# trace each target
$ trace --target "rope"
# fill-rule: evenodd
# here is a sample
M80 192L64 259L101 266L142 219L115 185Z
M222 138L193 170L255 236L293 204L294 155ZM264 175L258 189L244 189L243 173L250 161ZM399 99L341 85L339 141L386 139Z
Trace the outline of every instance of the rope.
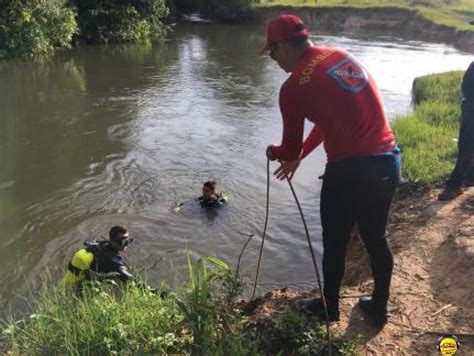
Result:
M332 348L331 347L332 343L331 339L329 323L329 317L326 300L323 292L321 280L319 270L317 265L315 256L310 238L309 232L302 209L293 186L290 180L286 170L283 164L281 164L284 173L293 195L303 222L304 227L312 260L317 278L318 285L323 303L325 315L326 327L326 334L328 346L328 352L329 356L331 356L332 352Z
M293 186L283 164L281 166L291 190L298 208L303 223L308 244L317 279L318 285L324 308L326 329L326 336L328 347L328 355L332 356L332 345L329 322L329 317L326 300L323 291L320 275L312 245L310 238L309 232L302 209ZM266 209L265 221L258 261L256 275L251 300L254 300L256 289L258 282L259 275L267 227L269 211L270 183L270 160L267 158L267 186Z
M264 227L258 261L257 266L255 281L253 290L251 300L253 300L255 296L256 289L258 281L261 263L263 253L263 249L265 240L267 227L269 211L269 207L270 185L270 161L271 160L267 159L267 180L266 211Z

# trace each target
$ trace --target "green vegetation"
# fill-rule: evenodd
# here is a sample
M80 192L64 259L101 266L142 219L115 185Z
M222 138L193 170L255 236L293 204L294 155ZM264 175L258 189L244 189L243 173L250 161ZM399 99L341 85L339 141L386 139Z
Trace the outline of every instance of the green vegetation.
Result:
M17 56L31 56L50 53L56 48L69 48L77 40L87 43L140 42L163 39L170 31L171 27L162 21L170 14L170 8L178 12L198 12L205 17L216 20L230 22L241 21L252 16L252 9L256 7L283 6L325 7L330 6L375 7L395 6L415 9L420 16L436 24L443 25L459 30L474 31L474 26L467 24L468 20L474 17L474 10L469 0L225 0L118 0L0 0L0 60Z
M0 0L0 60L17 56L31 56L51 53L56 48L70 48L76 39L88 43L139 42L161 39L165 37L170 30L170 26L163 23L162 19L168 15L169 11L163 0L126 0L120 1L104 0Z
M460 105L461 97L460 88L463 72L450 72L442 74L430 75L416 79L414 84L415 108L413 114L399 118L395 121L393 127L398 141L403 148L402 169L404 177L409 179L412 187L431 187L441 184L452 170L455 162L457 145L455 140L458 136L460 121Z
M71 46L73 36L77 33L77 25L73 9L63 0L5 0L0 2L0 60L15 56L23 56L45 54L50 53L56 47L60 47L67 48Z
M47 355L112 354L185 354L210 355L256 355L274 353L309 355L325 349L325 332L323 326L308 315L288 310L281 321L269 323L268 327L249 323L248 318L238 306L236 299L242 291L242 284L228 265L214 257L205 257L193 263L188 259L189 279L184 291L178 295L170 294L165 298L160 298L160 293L132 282L123 288L113 284L92 284L84 289L80 298L56 289L45 288L34 299L29 316L17 322L12 316L0 330L0 350L9 353L26 355L43 354ZM343 354L353 354L360 339L345 341L334 335L335 345Z
M77 9L80 32L80 38L87 43L135 42L141 42L151 40L160 39L166 36L170 28L161 21L169 14L169 9L165 5L164 0L142 0L138 1L130 0L125 1L107 0L76 0L75 3Z
M471 0L260 0L259 7L280 6L329 7L340 6L360 7L364 8L371 7L398 7L416 9L418 14L422 17L436 24L451 27L459 31L463 30L470 31L474 31L474 26L468 24L469 19L474 18L474 8Z

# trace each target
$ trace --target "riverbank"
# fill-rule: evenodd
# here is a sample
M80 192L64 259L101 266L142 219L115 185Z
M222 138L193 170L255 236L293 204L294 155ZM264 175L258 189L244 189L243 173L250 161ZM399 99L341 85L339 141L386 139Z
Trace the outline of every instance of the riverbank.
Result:
M436 348L438 337L445 335L457 335L464 351L474 350L474 306L471 276L465 273L474 266L474 188L466 189L463 195L452 201L440 202L437 197L443 182L452 169L456 153L456 139L459 129L460 83L464 72L451 72L418 78L414 84L415 109L413 113L395 120L394 127L399 143L404 147L403 162L403 174L410 181L399 193L391 212L388 228L388 235L395 257L395 263L389 307L390 315L389 322L382 331L372 326L356 306L359 297L371 294L373 285L368 257L359 237L353 236L349 244L341 303L341 321L333 327L335 332L349 340L362 335L361 346L356 350L365 355L391 354L396 355L431 354ZM268 292L253 308L253 322L271 326L281 321L281 311L292 307L298 299L317 296L319 292L305 293L285 288Z
M283 12L290 12L299 15L312 31L313 33L333 31L360 34L375 34L397 36L411 40L419 40L449 43L459 49L469 52L474 53L474 26L467 23L474 15L474 9L464 8L454 9L443 7L414 7L386 5L381 7L379 3L362 6L340 4L334 7L334 2L319 2L312 5L298 5L298 1L290 1L283 4L276 2L268 2L255 7L255 16L260 20L266 22Z
M389 306L390 317L389 322L382 330L371 325L357 306L358 298L371 294L373 285L368 257L359 238L355 237L349 243L344 284L341 301L341 322L332 325L333 331L350 340L360 336L357 353L364 355L424 355L436 353L437 339L444 335L456 335L461 345L461 352L468 354L474 350L474 302L472 298L472 276L468 273L474 264L474 188L470 188L457 199L449 202L441 202L436 199L439 189L398 200L393 207L388 228L388 237L391 243L395 262ZM253 320L263 325L276 325L281 318L282 311L293 306L298 299L317 296L318 292L304 293L294 290L282 289L268 292L254 310Z

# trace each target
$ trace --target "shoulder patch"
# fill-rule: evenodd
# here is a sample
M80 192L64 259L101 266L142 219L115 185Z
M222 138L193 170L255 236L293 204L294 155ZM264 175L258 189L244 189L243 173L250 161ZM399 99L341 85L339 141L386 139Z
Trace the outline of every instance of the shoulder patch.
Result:
M364 89L368 84L368 75L364 68L352 57L347 57L342 60L338 62L329 69L327 70L327 74L334 80L338 83L340 87L353 93L357 93Z

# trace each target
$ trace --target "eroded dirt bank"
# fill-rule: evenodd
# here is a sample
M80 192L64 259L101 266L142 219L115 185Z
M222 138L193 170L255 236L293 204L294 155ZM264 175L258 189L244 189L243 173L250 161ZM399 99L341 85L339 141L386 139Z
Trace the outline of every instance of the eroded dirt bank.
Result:
M457 31L453 28L447 26L435 24L420 15L414 10L394 7L364 8L338 7L323 7L319 8L309 7L281 7L260 8L256 10L257 16L265 22L283 12L289 12L297 14L307 23L313 33L320 31L340 31L359 34L370 34L377 33L382 35L397 36L411 40L418 40L444 42L464 51L474 53L474 31Z

